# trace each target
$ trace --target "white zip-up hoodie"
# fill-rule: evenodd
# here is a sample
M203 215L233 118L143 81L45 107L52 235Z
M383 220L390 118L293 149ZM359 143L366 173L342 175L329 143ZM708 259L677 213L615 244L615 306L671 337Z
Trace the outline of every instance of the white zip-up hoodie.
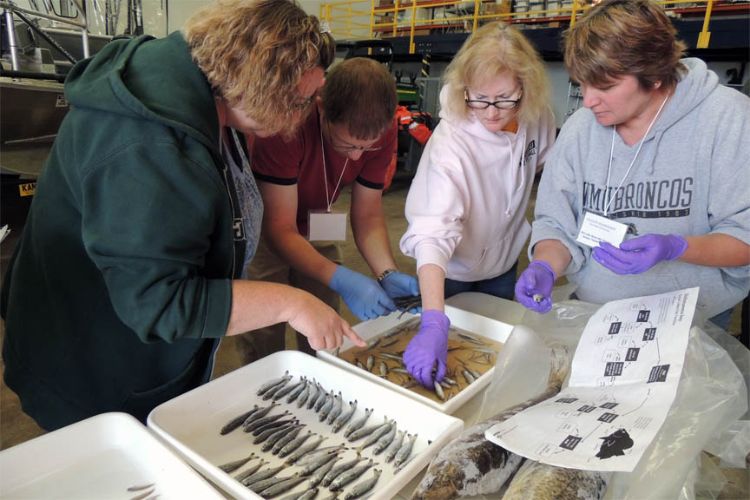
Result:
M407 197L405 213L409 226L400 243L401 252L417 259L417 269L426 264L435 264L442 268L449 279L470 282L493 278L507 272L517 260L531 229L525 214L535 174L553 143L555 135L555 120L550 111L537 124L520 123L517 133L488 131L477 119L462 120L446 112L447 84L441 91L441 120L425 148Z

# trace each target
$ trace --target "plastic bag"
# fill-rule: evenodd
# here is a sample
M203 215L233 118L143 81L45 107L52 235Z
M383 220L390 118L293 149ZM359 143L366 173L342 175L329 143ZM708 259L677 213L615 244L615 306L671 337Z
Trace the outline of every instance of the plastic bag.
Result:
M696 327L691 328L683 372L674 402L661 429L633 472L613 474L606 496L607 499L640 500L646 498L693 499L698 485L702 498L716 496L723 485L715 476L698 484L701 449L716 443L719 435L729 440L721 449L728 456L736 457L745 435L736 431L731 436L733 425L747 410L747 384L735 361L742 367L750 365L750 360L736 354L730 355L722 345L732 344L727 333L710 325L705 327L711 335ZM570 353L566 360L568 370L572 355L588 320L601 305L572 300L557 302L550 313L543 315L530 312L524 315L506 343L498 358L493 379L485 392L477 421L483 420L514 404L534 397L546 388L555 363L560 363L560 352Z

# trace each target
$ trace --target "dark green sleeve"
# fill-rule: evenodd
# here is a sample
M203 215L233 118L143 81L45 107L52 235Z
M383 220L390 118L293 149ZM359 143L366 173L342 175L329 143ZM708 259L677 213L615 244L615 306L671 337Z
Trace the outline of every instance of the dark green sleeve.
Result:
M168 142L130 145L87 171L82 184L82 235L86 250L102 273L114 308L119 318L145 341L165 340L169 342L181 338L215 338L225 335L231 307L231 253L220 251L227 237L223 225L231 225L225 188L214 164L193 162L183 150Z

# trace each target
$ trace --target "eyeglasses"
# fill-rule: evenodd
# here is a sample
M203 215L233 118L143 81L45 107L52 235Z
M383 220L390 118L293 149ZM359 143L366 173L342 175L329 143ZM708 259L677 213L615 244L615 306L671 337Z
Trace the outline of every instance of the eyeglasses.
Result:
M470 99L467 90L464 91L465 102L468 107L472 109L483 110L493 106L498 109L503 110L508 110L515 109L519 104L522 98L522 94L518 99L508 99L493 101Z
M356 151L367 152L377 151L383 148L379 146L359 146L347 143L344 141L340 141L333 133L333 131L329 122L324 119L328 131L328 135L333 149L340 153L345 154L351 153Z
M317 94L316 93L312 95L297 102L289 104L292 111L299 111L307 109L314 101Z

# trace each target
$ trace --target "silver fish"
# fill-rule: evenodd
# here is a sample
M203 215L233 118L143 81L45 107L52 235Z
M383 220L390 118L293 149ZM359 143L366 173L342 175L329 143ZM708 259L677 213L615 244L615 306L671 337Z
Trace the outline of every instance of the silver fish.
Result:
M232 419L226 424L222 427L220 431L220 435L225 435L239 427L244 423L247 418L251 416L258 411L258 405L256 404L252 409Z
M285 465L274 467L269 467L263 470L259 470L253 474L243 479L241 482L244 486L249 486L255 483L275 476L279 472L285 468Z
M242 424L243 428L260 419L266 416L274 407L279 406L279 403L274 402L265 407L260 407L255 411L248 416Z
M358 478L368 470L374 463L371 458L366 464L356 466L349 470L343 473L330 483L329 490L332 491L338 491L344 488L344 487Z
M351 419L355 412L358 404L357 400L349 403L350 407L347 411L341 413L338 418L334 421L332 428L333 432L337 432Z
M391 432L391 431L395 426L395 421L388 422L386 418L386 422L378 428L374 430L360 446L359 449L363 450L372 445L378 442L382 437Z
M327 456L338 453L346 449L345 445L341 444L322 448L318 448L308 453L304 456L300 457L296 462L296 466L305 466L309 464L318 460L322 456Z
M286 400L287 403L290 404L295 401L302 392L307 386L307 381L306 377L302 377L301 380L289 394Z
M276 455L289 443L298 436L301 430L306 424L300 424L289 431L286 435L281 438L273 445L272 450L272 454Z
M283 482L293 477L296 478L300 476L294 475L295 476L277 477L273 476L253 483L246 486L252 491L256 493L259 493L273 486Z
M260 387L256 393L256 395L261 396L265 394L268 390L282 383L287 383L285 382L292 378L289 375L287 370L283 376L265 383Z
M311 475L320 468L325 465L336 460L338 456L338 451L335 452L321 455L315 460L311 462L304 466L300 472L301 476L309 476Z
M298 437L294 439L290 442L282 447L280 451L278 452L278 456L283 458L290 454L296 450L308 439L314 434L309 429L308 433Z
M397 432L397 426L394 420L390 428L391 429L376 441L375 447L372 452L376 455L381 453L387 449L389 445L393 442Z
M293 391L299 389L301 390L304 386L305 381L302 377L297 383L293 384L288 384L284 387L275 392L275 394L271 397L275 401L281 399Z
M326 401L321 407L319 412L318 417L321 422L325 421L328 415L332 409L334 405L336 397L331 390L326 397Z
M316 413L319 413L324 406L333 398L333 391L327 392L324 391L322 396L319 397L313 408Z
M330 472L334 467L336 463L340 458L340 455L336 454L334 459L326 463L315 471L311 478L308 484L308 488L314 488L318 486Z
M348 438L352 433L363 427L369 418L373 411L373 409L365 409L365 415L349 424L343 435Z
M343 404L343 399L340 390L336 396L335 395L333 406L328 414L326 421L327 424L331 425L342 412Z
M297 398L296 404L298 408L302 408L305 404L310 396L311 388L314 384L312 381L306 380L305 385L301 393Z
M299 476L295 475L284 480L272 486L260 491L260 495L265 498L272 498L276 496L286 492L293 488L306 479L306 478L300 475Z
M404 438L406 434L406 431L398 431L397 436L392 442L387 449L385 457L386 463L390 463L395 457L398 451L401 447L403 443Z
M258 426L253 429L251 433L253 436L257 436L266 431L270 429L274 429L293 422L296 421L296 418L290 418L288 419L279 419L268 422L262 425ZM292 414L287 414L290 416Z
M319 492L318 488L313 488L300 493L294 493L283 498L282 500L311 500L315 498Z
M411 454L413 447L414 443L419 435L415 434L405 439L401 447L396 454L394 461L394 464L397 468L403 465L408 459Z
M375 359L373 355L369 355L366 360L366 367L368 371L371 371L374 365L374 363Z
M322 485L326 486L330 485L333 480L345 471L350 469L354 467L358 463L365 459L358 453L356 458L340 464L332 468L324 477L322 481Z
M433 387L436 394L442 401L446 401L446 397L444 391L443 391L441 386L437 381L433 381Z
M242 482L257 472L263 465L267 465L269 462L265 461L264 459L260 459L258 463L254 464L244 471L234 477L238 482Z
M320 436L311 442L301 446L289 455L286 462L289 464L291 464L295 462L304 455L316 449L327 437Z
M388 368L387 364L383 361L382 360L379 364L379 373L381 377L386 377L388 373Z
M463 375L465 380L466 380L467 384L471 384L472 383L476 380L474 376L471 373L471 372L466 369L462 370Z
M267 400L273 398L276 393L286 387L288 383L292 378L292 376L288 376L283 378L282 382L270 388L263 394L262 399Z
M544 464L530 460L526 460L514 476L502 498L506 500L524 500L530 498L537 500L598 500L604 497L611 474L601 472L570 469Z
M372 426L363 427L351 433L347 438L351 442L356 441L370 435L384 427L388 424L388 420L384 416L384 421L383 423L371 425Z
M264 443L268 439L272 437L276 437L280 433L279 438L285 433L292 429L292 428L299 423L296 419L279 427L274 427L266 430L261 433L253 440L253 444L257 444Z
M266 452L273 449L279 441L288 437L296 435L299 431L306 424L301 424L297 423L299 424L294 424L289 427L285 427L281 428L276 432L271 434L264 442L262 447L262 451Z
M376 483L377 483L382 472L382 470L378 469L374 469L374 473L373 477L363 481L354 486L344 497L344 500L350 500L358 498L364 495L373 489Z
M243 424L243 431L247 433L251 432L260 427L269 423L277 420L289 414L288 411L284 413L271 416L268 416L252 420Z
M313 383L310 389L310 394L307 403L306 408L309 409L313 409L313 408L321 394L324 394L325 392L318 382L313 381Z
M218 466L223 472L229 473L233 472L241 467L254 458L256 457L254 452L249 455L249 456L223 464Z
M402 364L403 364L403 360L402 356L399 356L391 353L385 352L381 352L383 353L379 353L379 356L383 357L397 361Z
M363 370L366 370L365 364L364 366L359 359L355 359L355 365L359 368Z

